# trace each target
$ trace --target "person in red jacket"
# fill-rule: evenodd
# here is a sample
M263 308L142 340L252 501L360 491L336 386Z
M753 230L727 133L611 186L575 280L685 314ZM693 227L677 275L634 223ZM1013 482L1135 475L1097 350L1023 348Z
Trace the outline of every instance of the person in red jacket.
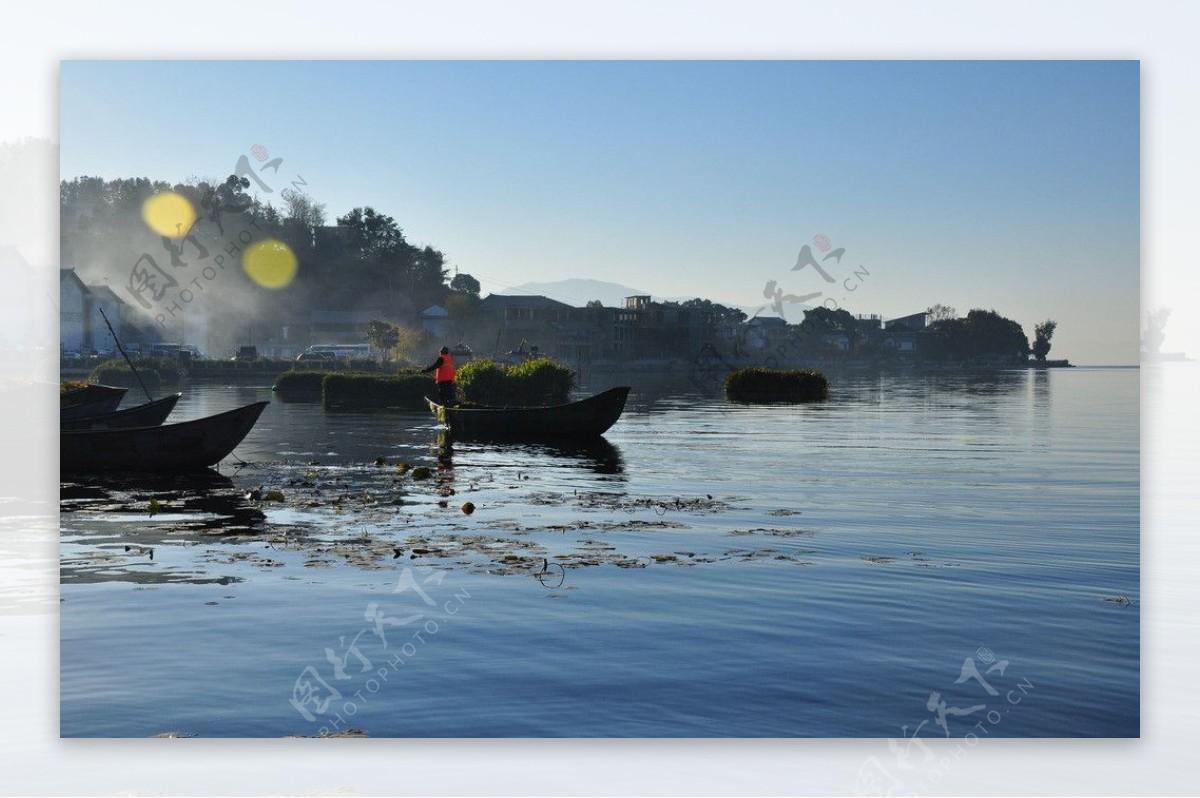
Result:
M444 406L453 406L456 402L455 376L456 372L453 359L447 346L443 346L440 351L439 357L434 363L422 370L422 373L433 373L438 392L438 403Z

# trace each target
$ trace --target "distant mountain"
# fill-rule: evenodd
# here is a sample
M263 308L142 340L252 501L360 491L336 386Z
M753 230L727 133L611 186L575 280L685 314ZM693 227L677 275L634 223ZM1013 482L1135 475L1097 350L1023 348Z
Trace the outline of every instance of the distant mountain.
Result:
M589 301L599 300L607 307L624 307L626 297L650 293L616 283L591 279L572 278L550 282L530 282L514 288L493 292L504 295L522 295L526 294L541 295L578 307L585 306ZM740 308L749 315L754 313L757 307L740 306L710 297L704 297L727 306ZM656 301L685 301L695 296L681 296L673 297L651 296ZM762 315L770 315L769 308Z
M599 300L606 306L623 307L627 296L644 295L646 292L616 283L590 279L573 278L550 282L531 282L513 288L495 292L504 295L542 295L578 307L584 307L591 300Z

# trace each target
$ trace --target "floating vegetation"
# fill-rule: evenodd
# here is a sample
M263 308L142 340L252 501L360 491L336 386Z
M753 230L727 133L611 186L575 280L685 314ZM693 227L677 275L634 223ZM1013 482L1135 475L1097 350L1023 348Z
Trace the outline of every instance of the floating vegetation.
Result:
M748 403L790 403L822 401L828 397L828 379L820 372L812 369L786 370L753 367L733 371L726 376L724 383L727 398L733 401Z
M299 579L294 570L323 571L348 567L366 571L394 571L410 564L494 576L533 577L547 588L562 583L573 569L608 566L634 570L657 566L691 567L727 561L809 565L797 558L811 551L743 548L728 550L720 527L688 538L687 551L655 546L678 532L697 532L693 518L733 509L737 498L702 495L635 496L616 491L530 491L525 485L527 474L519 471L516 485L489 472L456 479L453 471L399 463L373 457L361 463L322 465L313 459L295 463L256 463L236 484L228 477L213 474L195 483L183 482L153 487L158 513L148 525L143 514L148 502L145 484L63 483L62 512L83 511L113 520L141 517L140 525L93 525L63 545L77 548L62 560L64 583L119 581L148 584L174 582L227 583L252 578L253 573L277 573L281 579ZM491 494L490 507L508 507L523 514L518 517L474 519L480 500L462 501L446 514L454 494L477 491ZM782 538L813 534L805 530L761 528L747 529L744 534ZM551 508L546 518L539 518L538 505ZM197 553L184 556L179 550L199 546ZM580 513L564 521L563 511ZM193 566L179 568L181 556ZM115 532L106 538L97 529Z
M577 506L589 509L618 510L630 511L652 509L662 516L668 511L703 512L717 512L732 509L732 502L737 500L731 497L726 500L716 499L707 494L705 498L667 497L633 497L623 494L592 492L577 494L575 498Z
M405 373L391 374L350 373L333 373L325 375L322 384L322 401L324 409L340 411L391 410L427 411L426 397L433 392L433 382L429 377L411 370Z
M348 729L334 730L322 729L318 734L312 735L285 735L285 739L319 739L342 738L364 738L369 737L368 733L362 729L354 728L346 728Z
M935 562L930 560L920 551L911 551L906 553L908 562L919 567L929 568L952 567L956 567L961 564L957 562ZM860 559L876 564L886 565L898 561L899 558L893 556L875 555L861 555Z
M683 529L688 528L684 523L669 521L653 521L636 519L612 522L593 521L584 519L567 524L551 524L544 528L555 531L573 531L590 530L606 532L617 531L637 531L671 529Z
M179 365L175 360L167 358L135 358L133 362L137 370L136 375L123 358L114 358L98 364L88 376L88 381L105 385L138 388L144 383L147 390L157 392L164 386L177 384L184 375Z
M288 371L278 376L271 388L277 393L287 395L317 398L321 395L323 381L327 372L315 371Z
M1112 595L1102 597L1103 602L1114 604L1121 607L1128 607L1135 603L1135 601L1124 595Z
M811 537L817 535L815 530L792 528L753 528L744 530L735 529L729 532L728 535L739 536L761 535L786 538L795 537Z
M563 404L569 401L569 394L574 385L574 376L570 369L548 358L538 358L513 366L505 366L486 359L468 363L459 370L456 379L459 391L466 403L499 406L541 406Z

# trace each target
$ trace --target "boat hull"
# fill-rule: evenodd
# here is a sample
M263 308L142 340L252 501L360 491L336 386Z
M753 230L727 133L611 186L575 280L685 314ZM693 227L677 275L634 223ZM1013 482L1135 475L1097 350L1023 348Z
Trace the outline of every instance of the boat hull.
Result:
M625 386L605 391L577 402L547 407L501 407L449 408L428 399L429 405L454 438L489 440L582 440L601 436L618 420L624 409L630 388Z
M164 398L133 407L106 414L71 420L61 420L60 429L64 431L107 429L118 429L159 426L164 423L181 397L180 392Z
M138 472L168 472L197 470L209 467L221 461L245 438L269 403L264 401L248 405L219 414L176 424L139 428L66 431L60 432L60 471L64 473L133 471Z
M60 421L68 421L102 415L114 412L127 392L127 388L92 384L60 394Z

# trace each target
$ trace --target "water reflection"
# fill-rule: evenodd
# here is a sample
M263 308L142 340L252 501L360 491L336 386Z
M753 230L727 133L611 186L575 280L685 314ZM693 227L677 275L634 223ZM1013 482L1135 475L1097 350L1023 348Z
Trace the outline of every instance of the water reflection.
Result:
M230 478L214 471L196 473L151 475L143 474L90 475L60 484L60 510L65 513L83 510L105 514L140 515L152 519L158 516L182 521L183 525L202 534L236 535L241 534L257 534L265 531L266 518L261 509L236 487Z
M976 396L993 396L1013 391L1027 384L1028 370L1019 370L976 372L942 373L930 374L927 378L927 384L932 389L948 391L959 391Z
M61 578L62 584L116 581L144 585L179 583L202 584L229 584L243 580L239 577L217 574L196 562L180 563L164 552L192 545L199 540L216 538L233 543L259 540L266 531L266 514L227 477L211 471L192 474L160 475L91 475L60 484L60 504L63 515ZM70 513L81 513L76 519Z
M509 456L523 460L549 457L575 461L572 465L600 474L625 478L625 463L619 448L602 437L585 441L509 443L466 442L453 440L446 430L438 430L435 448L438 471L449 479L453 480L454 458L460 454L468 465L477 465L475 456L480 454Z

